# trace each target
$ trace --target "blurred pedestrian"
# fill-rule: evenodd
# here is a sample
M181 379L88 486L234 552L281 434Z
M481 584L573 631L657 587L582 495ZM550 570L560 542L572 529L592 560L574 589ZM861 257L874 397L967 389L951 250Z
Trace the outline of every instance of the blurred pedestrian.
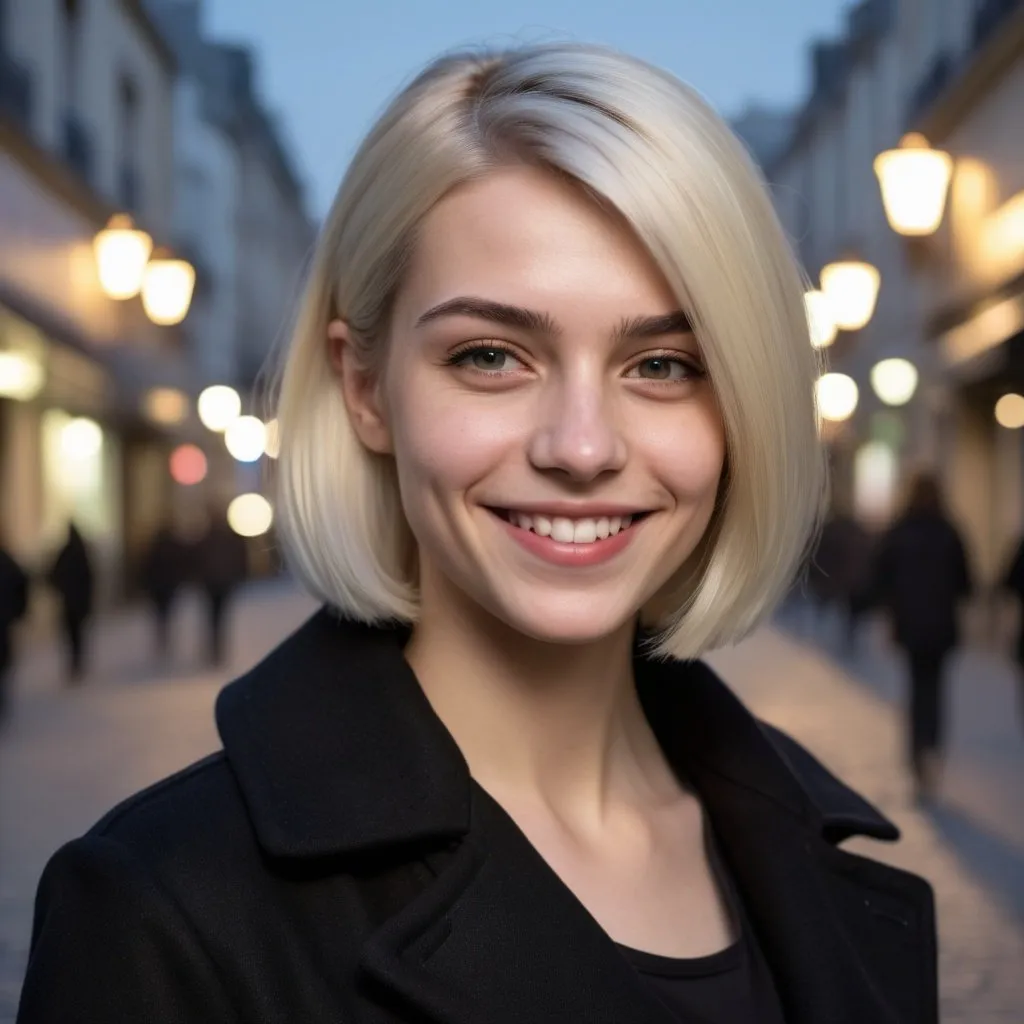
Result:
M867 592L870 581L872 541L871 535L851 514L834 509L822 528L815 555L810 566L809 584L820 613L830 607L837 607L842 613L845 644L850 652L855 646L857 629L867 605Z
M0 546L0 720L4 716L7 694L8 677L13 663L12 628L16 622L22 618L27 611L29 582L27 575L8 551Z
M958 606L969 594L971 583L962 537L945 512L938 483L932 475L922 474L914 480L906 510L887 532L879 547L873 590L878 601L892 616L895 643L904 650L909 664L910 685L908 755L919 799L933 795L941 772L943 740L943 677L949 654L959 643Z
M170 525L164 524L156 531L145 553L141 569L141 582L153 614L156 653L160 659L167 659L170 647L170 621L175 599L188 574L188 550Z
M207 655L210 665L223 665L225 655L224 634L224 622L232 594L246 578L248 570L248 556L245 540L231 529L222 510L218 509L211 513L207 528L194 548L194 563L197 580L205 595L207 623Z
M1015 647L1015 657L1021 673L1020 682L1020 697L1019 704L1022 720L1024 720L1024 538L1022 538L1002 582L1003 587L1016 597L1021 610Z
M69 526L67 539L47 575L47 580L59 595L61 607L61 627L68 651L67 681L72 684L79 682L86 672L86 627L93 608L94 576L91 557L84 539L76 526L72 522Z

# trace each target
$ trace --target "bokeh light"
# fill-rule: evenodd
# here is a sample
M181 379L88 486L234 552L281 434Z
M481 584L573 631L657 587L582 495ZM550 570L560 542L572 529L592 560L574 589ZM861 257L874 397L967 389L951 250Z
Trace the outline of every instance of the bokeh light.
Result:
M995 405L995 418L1002 427L1009 429L1019 429L1024 426L1024 396L1014 393L1009 393L1001 397Z
M267 430L262 421L255 416L240 416L228 425L224 435L227 448L232 457L241 462L256 462L265 452Z
M200 448L192 444L183 444L176 448L172 453L169 460L171 477L178 483L185 486L191 486L199 483L206 477L208 466L206 456Z
M241 398L233 388L223 385L214 385L203 390L198 399L197 410L201 422L210 430L216 432L223 432L241 414Z
M258 493L246 493L235 498L230 504L227 511L228 524L233 531L243 537L256 537L265 534L271 527L273 520L273 510L269 501Z

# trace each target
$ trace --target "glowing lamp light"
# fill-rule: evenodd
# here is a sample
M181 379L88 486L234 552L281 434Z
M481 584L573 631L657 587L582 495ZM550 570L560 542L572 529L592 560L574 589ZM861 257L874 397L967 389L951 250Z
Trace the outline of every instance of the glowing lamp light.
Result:
M822 291L812 290L805 293L804 300L810 332L811 345L818 349L828 347L834 342L838 332L836 323L828 299Z
M816 395L819 412L824 419L833 422L843 422L852 416L858 404L859 394L856 382L845 374L830 372L819 378L816 385Z
M845 330L859 330L869 322L874 312L880 285L880 275L877 268L866 262L850 260L828 264L821 270L821 289L826 296L838 328Z
M881 361L873 367L870 378L873 389L882 402L890 406L901 406L910 401L916 391L919 377L917 369L910 361L900 358L890 358Z
M875 158L874 169L880 183L883 203L890 226L898 233L905 236L925 236L933 234L941 223L953 170L953 160L948 153L930 148L927 138L917 133L910 133L902 139L899 148L883 152Z
M101 427L94 421L87 418L81 417L70 420L62 430L60 443L63 454L71 460L87 460L98 454L102 448L103 438Z
M222 432L241 415L241 398L233 388L223 385L215 385L205 389L198 398L197 411L201 422L211 431Z
M95 235L93 245L101 288L109 298L119 300L130 299L139 293L142 287L147 264L153 248L152 238L146 232L136 229L130 215L119 214L112 217L105 228Z
M226 447L233 458L240 462L256 462L263 454L266 447L266 427L261 420L253 416L240 416L228 425L224 435Z
M146 416L155 423L171 426L179 424L184 421L188 414L188 400L185 394L178 389L162 387L158 387L150 390L146 395L143 402L143 410Z
M24 353L19 352L3 351L0 355L0 397L23 401L30 401L40 393L45 382L45 375L42 364L36 359Z
M248 493L236 497L230 504L227 511L228 524L235 533L243 537L256 537L265 534L271 527L273 520L273 511L268 499L256 493Z
M266 423L266 437L265 454L272 459L278 459L280 452L280 436L278 420L275 418Z
M193 444L183 444L176 448L170 456L169 465L171 476L178 483L185 486L190 486L200 483L207 476L207 459L202 450Z
M1007 429L1019 429L1024 426L1024 396L1012 392L1001 397L995 405L995 417L999 425Z
M142 302L147 315L153 323L162 326L175 325L185 319L190 307L195 284L195 269L186 261L159 254L146 266L142 286Z

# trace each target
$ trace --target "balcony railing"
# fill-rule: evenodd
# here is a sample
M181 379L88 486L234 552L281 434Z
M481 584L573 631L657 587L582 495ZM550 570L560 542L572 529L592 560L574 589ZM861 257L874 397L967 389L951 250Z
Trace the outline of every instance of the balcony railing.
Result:
M31 131L32 109L32 78L29 70L5 52L0 49L0 114L14 122L18 127L27 132Z
M972 41L975 48L979 47L989 40L1002 23L1012 14L1024 5L1024 0L982 0L974 16L972 27Z
M68 111L63 118L62 155L69 166L87 183L92 183L94 165L94 148L90 133L77 114Z

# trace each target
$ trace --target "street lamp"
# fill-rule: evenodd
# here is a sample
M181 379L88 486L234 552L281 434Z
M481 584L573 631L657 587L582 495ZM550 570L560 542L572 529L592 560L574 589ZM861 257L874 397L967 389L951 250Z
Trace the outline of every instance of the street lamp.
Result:
M157 325L168 326L179 323L186 317L191 303L196 277L194 267L186 261L174 258L164 250L158 252L145 269L142 286L142 299L144 308L151 321Z
M823 419L833 422L843 422L852 416L858 404L859 394L856 382L848 375L830 371L819 378L816 385L816 396L819 411Z
M873 315L880 285L880 275L876 267L866 262L854 260L843 260L826 265L820 273L821 289L827 299L837 326L844 330L857 330L865 326Z
M1009 393L1002 396L995 405L995 417L999 425L1007 429L1021 429L1024 425L1024 396L1013 393Z
M883 152L875 158L874 169L880 183L884 208L890 225L897 233L906 236L926 236L934 233L941 222L953 170L953 159L948 153L930 148L927 138L917 132L903 136L899 148Z
M101 287L109 298L119 300L129 299L137 295L142 287L146 268L153 246L152 238L146 232L136 229L130 215L118 214L111 218L106 227L95 235L93 244Z
M916 390L919 378L917 369L910 361L900 358L888 358L877 363L873 368L870 375L871 384L876 394L883 403L890 406L901 406L910 401Z
M809 324L810 336L812 346L819 349L830 346L835 340L838 330L832 310L827 297L823 292L816 290L810 290L804 294L805 307Z
M269 501L258 493L246 493L235 498L228 507L227 514L229 526L234 532L243 537L257 537L267 533L273 522L273 510Z

